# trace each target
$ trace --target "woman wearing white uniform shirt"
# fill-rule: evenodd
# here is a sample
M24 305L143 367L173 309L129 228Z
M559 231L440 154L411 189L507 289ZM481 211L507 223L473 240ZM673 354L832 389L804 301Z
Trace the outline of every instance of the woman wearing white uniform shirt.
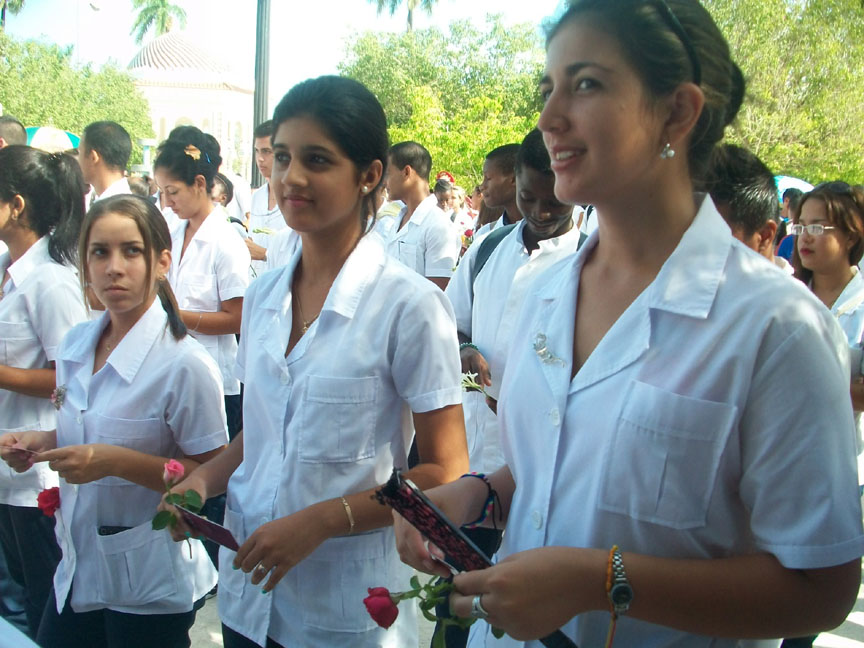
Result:
M170 648L190 647L188 633L199 601L215 585L216 573L200 542L185 546L173 543L166 532L151 530L152 514L164 491L163 464L170 458L178 458L188 471L217 454L228 440L221 406L221 378L213 360L186 332L165 276L171 264L170 235L156 206L135 196L116 196L101 201L90 210L83 226L80 249L81 273L108 311L100 319L74 328L65 338L58 355L57 382L65 394L57 400L59 407L57 430L5 435L0 444L39 451L35 462L46 462L60 474L60 515L56 533L64 554L54 579L54 590L39 630L38 641L44 648L117 648L128 646ZM21 451L5 449L6 460L18 469L28 469L29 463Z
M50 155L22 145L0 149L0 239L9 247L0 260L0 432L55 429L55 411L49 399L55 384L54 364L61 339L74 325L86 319L86 310L75 274L70 267L84 209L80 168L73 158L60 154ZM51 586L51 580L59 555L53 531L53 519L43 516L35 504L40 490L57 485L57 477L44 464L24 475L14 474L6 465L0 465L0 541L13 579L25 589L25 605L30 633L34 638Z
M407 606L389 631L376 626L361 604L369 586L404 587L410 577L396 555L388 511L371 498L372 490L387 479L394 465L405 468L412 434L408 413L412 411L421 463L407 474L416 482L427 486L449 481L468 468L461 412L458 349L452 313L441 290L385 254L379 237L363 234L374 211L372 193L381 181L387 154L386 119L379 103L365 87L350 79L323 77L296 85L276 107L273 182L288 225L300 233L303 247L290 264L255 281L246 297L237 372L244 381L244 430L223 455L200 468L176 488L192 488L207 496L228 489L226 523L242 546L236 555L223 549L220 559L219 602L226 648L254 646L416 646L416 618Z
M243 296L248 285L250 256L247 247L224 217L224 210L214 208L210 195L221 158L210 138L193 126L175 128L161 145L154 166L154 175L167 204L181 221L172 231L172 266L168 277L181 311L181 316L190 333L204 346L217 363L222 374L229 433L233 435L240 429L240 384L233 374L237 348L236 334L239 333Z
M550 269L527 296L507 362L499 407L508 466L489 478L500 496L507 527L496 567L457 576L451 604L458 615L489 618L473 627L469 646L513 646L561 628L581 646L603 646L611 625L616 646L778 646L777 637L807 634L840 624L856 599L864 541L854 467L854 430L849 400L845 342L832 317L809 293L736 242L709 199L692 193L693 183L740 105L744 83L713 20L695 0L577 0L551 33L541 90L546 102L539 121L551 158L559 200L597 205L599 228L577 254ZM458 523L476 517L488 493L478 479L463 479L429 493ZM400 527L400 549L417 567L434 570L429 554L416 532ZM496 641L489 624L510 634ZM777 375L783 375L787 390L776 390Z

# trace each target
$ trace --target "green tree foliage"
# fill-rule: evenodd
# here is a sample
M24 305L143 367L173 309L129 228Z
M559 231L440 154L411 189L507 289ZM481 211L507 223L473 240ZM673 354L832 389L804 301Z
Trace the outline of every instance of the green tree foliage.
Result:
M132 163L141 162L141 151L136 142L136 138L148 138L153 136L148 103L136 89L129 75L116 67L108 66L95 70L89 66L75 68L70 63L71 49L29 41L20 42L0 33L0 99L5 111L15 116L27 126L52 126L80 134L85 126L93 121L112 120L122 125L130 133L133 143Z
M416 9L421 8L430 14L438 0L404 0L407 10L407 29L409 32L413 31L414 18L414 13ZM386 9L391 16L395 14L399 7L403 4L403 0L369 0L369 2L375 3L379 14Z
M469 189L480 180L484 155L495 146L520 141L536 124L541 103L536 88L542 72L544 56L537 27L529 25L505 26L499 16L489 16L484 27L478 28L466 21L454 22L446 33L434 28L403 34L363 33L348 43L346 59L339 67L342 74L359 80L372 90L380 100L388 117L391 141L415 140L427 147L432 154L435 170L448 170L456 176L457 182Z
M748 85L746 100L737 120L729 132L729 139L751 149L777 173L802 177L811 182L840 178L853 182L864 181L864 158L861 144L864 139L864 103L860 98L864 85L864 15L860 0L703 0L729 41L734 57L743 71Z
M0 0L0 31L5 30L5 26L7 14L18 14L23 8L25 0Z
M170 31L176 19L181 28L186 26L186 13L184 9L168 0L132 0L133 7L138 13L130 33L135 35L136 43L141 44L149 30L153 29L157 37Z

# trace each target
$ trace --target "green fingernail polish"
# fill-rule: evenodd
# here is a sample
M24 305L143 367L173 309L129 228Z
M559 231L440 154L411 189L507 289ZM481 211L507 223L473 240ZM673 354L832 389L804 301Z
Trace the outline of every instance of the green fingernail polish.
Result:
M232 568L233 570L237 570L240 568L237 566L232 564Z
M191 538L191 532L187 532L189 531L185 532L185 536L188 538Z
M265 589L262 589L261 591L262 595L265 595L269 592Z

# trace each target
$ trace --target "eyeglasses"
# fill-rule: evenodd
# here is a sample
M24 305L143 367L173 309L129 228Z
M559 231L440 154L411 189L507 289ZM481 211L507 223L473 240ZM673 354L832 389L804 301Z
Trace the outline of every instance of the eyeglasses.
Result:
M669 27L676 35L686 51L693 71L693 81L697 86L701 84L701 67L693 44L687 33L665 0L648 0L649 4L653 5Z
M794 224L789 227L789 232L793 235L798 236L802 235L805 231L809 234L815 236L821 236L828 230L832 230L837 229L833 226L827 226L820 224L812 224L808 225Z

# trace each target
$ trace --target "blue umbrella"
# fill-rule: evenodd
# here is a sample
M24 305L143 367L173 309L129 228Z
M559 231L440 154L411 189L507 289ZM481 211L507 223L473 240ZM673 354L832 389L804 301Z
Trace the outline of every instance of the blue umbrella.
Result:
M778 193L778 201L782 202L782 198L783 194L787 189L792 188L800 189L804 193L808 192L813 189L813 185L803 180L794 177L780 175L782 176L775 176L775 181Z
M64 151L77 148L80 141L80 137L70 132L48 126L43 127L32 127L26 128L27 136L27 144L35 148L52 153Z

